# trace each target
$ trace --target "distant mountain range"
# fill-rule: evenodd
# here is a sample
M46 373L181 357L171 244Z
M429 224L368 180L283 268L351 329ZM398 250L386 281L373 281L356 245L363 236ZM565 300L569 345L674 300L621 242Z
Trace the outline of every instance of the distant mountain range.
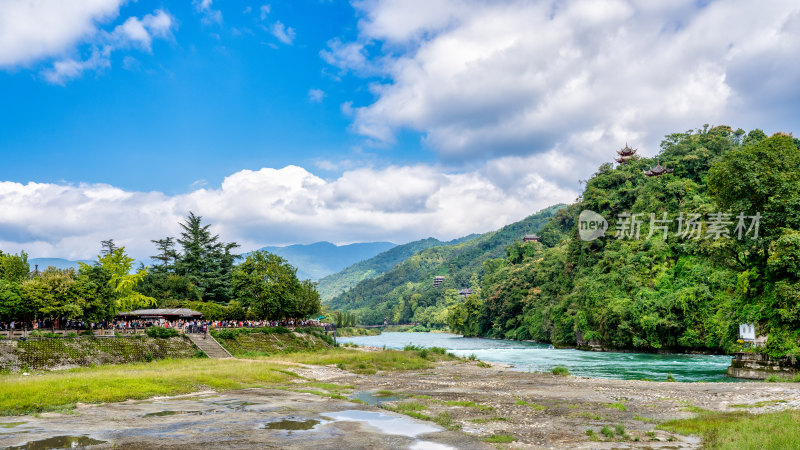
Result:
M64 269L73 268L77 270L79 267L79 262L81 262L92 265L96 262L93 260L80 260L76 261L59 258L29 258L28 262L31 270L34 270L37 264L39 270L42 271L46 269L50 266L53 266L59 269Z
M358 243L338 246L329 242L318 242L311 244L298 244L280 247L276 246L270 246L259 249L276 254L284 258L292 265L298 269L298 278L316 280L339 271L358 262L369 259L380 253L393 248L396 244L389 242L380 242ZM94 264L96 260L69 260L61 258L29 258L28 262L32 271L37 264L40 272L51 266L61 269L73 268L77 270L80 262ZM136 270L141 262L137 260L132 270ZM154 261L148 260L143 262L147 265L152 265ZM247 252L241 256L247 256Z
M298 244L281 247L270 246L259 249L273 253L284 258L292 265L298 269L297 276L301 279L310 279L315 281L328 275L338 272L355 263L371 258L380 253L393 248L396 244L389 242L380 242L358 243L339 246L325 241L311 244Z
M404 261L417 252L436 246L453 245L472 238L478 235L471 235L447 242L440 241L432 237L396 246L373 257L356 263L339 272L328 275L320 279L317 288L323 301L327 301L355 286L361 281L374 278L392 269L398 264Z

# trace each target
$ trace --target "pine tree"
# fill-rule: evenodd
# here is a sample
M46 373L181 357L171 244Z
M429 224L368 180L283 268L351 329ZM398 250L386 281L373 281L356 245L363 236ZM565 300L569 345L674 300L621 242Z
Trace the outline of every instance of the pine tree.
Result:
M231 277L233 264L238 255L233 254L232 250L238 247L238 244L221 242L218 235L213 235L209 229L211 225L202 225L202 216L197 216L190 212L185 222L180 224L182 229L181 236L176 242L181 245L183 252L177 259L175 265L175 273L186 277L198 288L201 293L203 301L211 301L219 303L227 303L231 298Z
M152 270L153 272L166 273L174 272L175 268L175 263L178 257L178 253L175 248L176 243L174 237L168 237L158 240L151 240L156 246L159 252L159 254L150 257L160 262L154 266Z

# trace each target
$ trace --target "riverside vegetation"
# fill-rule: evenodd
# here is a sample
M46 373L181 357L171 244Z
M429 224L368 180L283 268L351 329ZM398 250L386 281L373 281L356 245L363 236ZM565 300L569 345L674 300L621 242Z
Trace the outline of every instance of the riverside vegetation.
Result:
M117 312L150 307L169 308L184 307L199 311L209 320L277 320L308 317L320 311L320 298L313 283L297 279L297 270L281 257L265 251L253 252L242 258L232 252L239 244L222 242L219 236L211 233L200 217L191 213L181 225L182 232L179 238L168 237L152 241L159 252L152 258L158 262L150 267L141 266L133 272L134 259L126 255L124 247L117 247L112 240L102 241L103 250L95 265L81 263L79 270L50 267L35 276L29 276L30 269L26 254L0 254L0 324L17 321L17 329L22 328L20 322L42 321L50 325L59 317L89 324L112 320Z
M362 323L377 323L385 317L398 322L418 322L430 327L446 327L463 335L535 340L565 347L591 342L607 349L694 351L726 353L742 349L737 337L739 323L756 323L759 335L770 336L763 351L774 357L800 354L800 140L780 132L769 138L758 128L748 133L725 126L708 127L666 136L656 157L635 159L622 165L603 164L585 184L583 195L573 205L549 208L520 222L453 246L435 247L421 251L380 276L362 282L329 302L332 307L358 313ZM705 220L717 212L730 214L734 227L738 213L761 216L758 238L745 234L740 241L734 233L719 239L686 239L677 234L674 225L666 240L659 231L650 236L650 213L658 218L697 214ZM579 239L576 219L582 210L592 210L612 222L606 237L589 242ZM625 212L644 214L639 239L614 239L614 218ZM659 163L675 171L658 177L645 177L642 172ZM521 234L537 232L542 242L520 243ZM443 288L432 287L433 275L445 275ZM457 293L457 289L470 287L474 293L463 300Z

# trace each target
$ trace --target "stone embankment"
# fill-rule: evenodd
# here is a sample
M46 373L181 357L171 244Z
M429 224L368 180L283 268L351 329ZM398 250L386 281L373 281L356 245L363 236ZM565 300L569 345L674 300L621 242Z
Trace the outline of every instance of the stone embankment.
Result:
M128 336L93 337L88 336L56 338L31 338L16 340L0 339L0 370L18 371L23 370L46 370L93 365L126 363L168 358L185 358L195 356L199 350L188 338L181 336L166 338L153 338L142 335Z
M734 356L731 366L728 369L728 376L739 378L763 380L771 376L786 377L790 378L794 376L800 375L800 358L794 357L773 358L767 355L758 353L738 352Z

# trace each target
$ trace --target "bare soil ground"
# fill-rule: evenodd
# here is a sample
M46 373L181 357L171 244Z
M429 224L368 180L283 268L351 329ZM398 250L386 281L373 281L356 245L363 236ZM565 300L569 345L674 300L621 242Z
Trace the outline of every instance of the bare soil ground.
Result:
M499 365L481 368L477 362L448 362L426 371L381 373L374 375L356 375L330 367L316 367L298 370L299 374L322 381L353 385L357 391L386 391L413 396L406 400L384 403L388 407L407 401L423 403L429 408L421 412L432 417L447 411L463 431L479 439L506 433L514 438L514 442L505 445L511 448L690 448L699 446L699 439L654 429L657 424L668 420L693 417L695 408L717 411L747 410L754 413L800 407L800 385L793 383L732 382L724 383L683 383L593 379L513 371ZM625 428L624 438L615 432L614 439L603 436L600 431L604 425L614 430L618 424ZM590 427L601 440L591 440L586 432ZM458 406L452 402L474 402L477 406Z

